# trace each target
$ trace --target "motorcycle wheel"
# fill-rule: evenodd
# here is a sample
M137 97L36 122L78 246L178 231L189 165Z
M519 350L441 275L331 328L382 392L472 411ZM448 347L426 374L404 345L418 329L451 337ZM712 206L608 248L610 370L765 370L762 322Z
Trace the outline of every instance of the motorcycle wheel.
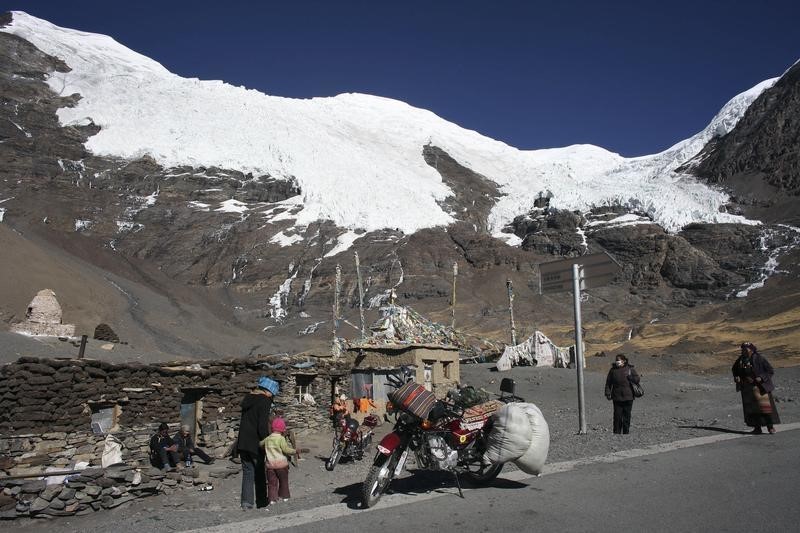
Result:
M342 447L337 444L333 449L330 457L326 462L325 467L327 471L333 471L335 467L338 463L341 458L343 452Z
M388 456L379 454L369 472L362 486L362 508L369 508L375 505L380 499L394 477L395 473L394 471L404 450L402 447L398 447Z
M478 467L476 463L476 466L474 470L470 468L464 475L467 482L474 485L478 485L482 486L487 485L493 481L500 473L503 467L503 463L496 463Z
M477 451L477 457L471 462L466 465L466 472L464 472L464 477L467 482L473 485L485 486L492 482L500 473L503 467L503 463L486 463L483 459L483 454L486 449L486 445L485 436L481 436L475 443L475 451Z

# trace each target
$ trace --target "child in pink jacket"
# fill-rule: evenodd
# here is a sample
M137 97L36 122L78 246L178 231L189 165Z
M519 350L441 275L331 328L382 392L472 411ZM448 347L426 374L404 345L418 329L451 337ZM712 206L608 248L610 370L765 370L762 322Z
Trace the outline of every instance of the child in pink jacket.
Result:
M277 503L279 498L287 501L290 497L288 481L288 474L289 466L288 457L296 453L295 449L291 448L283 434L286 430L286 422L281 418L275 418L272 422L272 433L260 443L265 448L268 485L268 494L269 504Z

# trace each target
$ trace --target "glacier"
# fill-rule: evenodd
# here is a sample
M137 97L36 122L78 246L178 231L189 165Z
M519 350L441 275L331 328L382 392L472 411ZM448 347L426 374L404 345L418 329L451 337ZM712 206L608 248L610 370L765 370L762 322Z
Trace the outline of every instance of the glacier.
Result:
M185 165L227 168L249 173L296 180L303 192L296 210L275 215L301 229L318 220L329 220L351 232L341 239L341 249L352 243L355 232L394 229L410 234L421 229L451 224L455 219L438 204L453 194L436 170L425 163L422 154L424 145L436 145L461 164L497 183L502 194L489 215L489 230L498 237L515 216L528 212L543 191L551 195L551 207L584 211L598 206L621 205L644 214L672 233L693 222L753 222L720 209L729 199L724 192L673 170L696 155L711 138L730 132L752 101L779 78L769 79L732 98L702 131L658 154L629 159L594 145L575 145L556 149L521 150L444 120L428 110L416 108L397 100L355 93L322 98L298 99L272 96L219 81L205 81L177 76L155 61L125 47L108 36L63 28L16 10L11 24L0 30L16 34L47 53L62 59L71 69L69 73L54 72L46 82L59 95L81 94L77 106L57 110L62 125L94 123L102 128L85 146L96 155L133 159L147 154L167 168ZM217 211L243 211L248 207L232 202ZM290 245L297 237L288 237L284 230L274 239ZM270 223L269 210L263 214Z

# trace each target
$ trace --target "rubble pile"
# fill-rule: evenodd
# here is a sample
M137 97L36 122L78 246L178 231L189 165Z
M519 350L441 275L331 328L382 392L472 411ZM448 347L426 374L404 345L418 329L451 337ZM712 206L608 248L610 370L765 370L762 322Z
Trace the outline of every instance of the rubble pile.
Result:
M226 470L209 472L196 469L185 469L179 472L164 473L156 469L143 470L131 465L115 465L108 468L87 468L72 475L39 479L0 479L0 519L14 519L20 517L33 517L44 518L91 514L97 511L114 508L133 500L158 494L169 494L179 489L208 486L211 477L226 477L236 473L238 466L230 466Z
M454 346L458 348L462 357L495 356L502 352L502 345L462 333L448 326L434 322L424 317L409 307L391 304L380 308L381 317L369 328L373 334L357 344L365 346L379 346L387 344L420 344Z

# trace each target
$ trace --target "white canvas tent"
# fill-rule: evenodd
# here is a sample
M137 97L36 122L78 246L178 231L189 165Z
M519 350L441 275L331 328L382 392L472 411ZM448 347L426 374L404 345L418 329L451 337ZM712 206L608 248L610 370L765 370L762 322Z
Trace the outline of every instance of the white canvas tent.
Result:
M558 347L545 335L538 330L522 344L507 346L497 363L498 370L503 371L509 370L513 366L525 365L530 366L540 366L560 368L567 368L571 361L571 347Z

